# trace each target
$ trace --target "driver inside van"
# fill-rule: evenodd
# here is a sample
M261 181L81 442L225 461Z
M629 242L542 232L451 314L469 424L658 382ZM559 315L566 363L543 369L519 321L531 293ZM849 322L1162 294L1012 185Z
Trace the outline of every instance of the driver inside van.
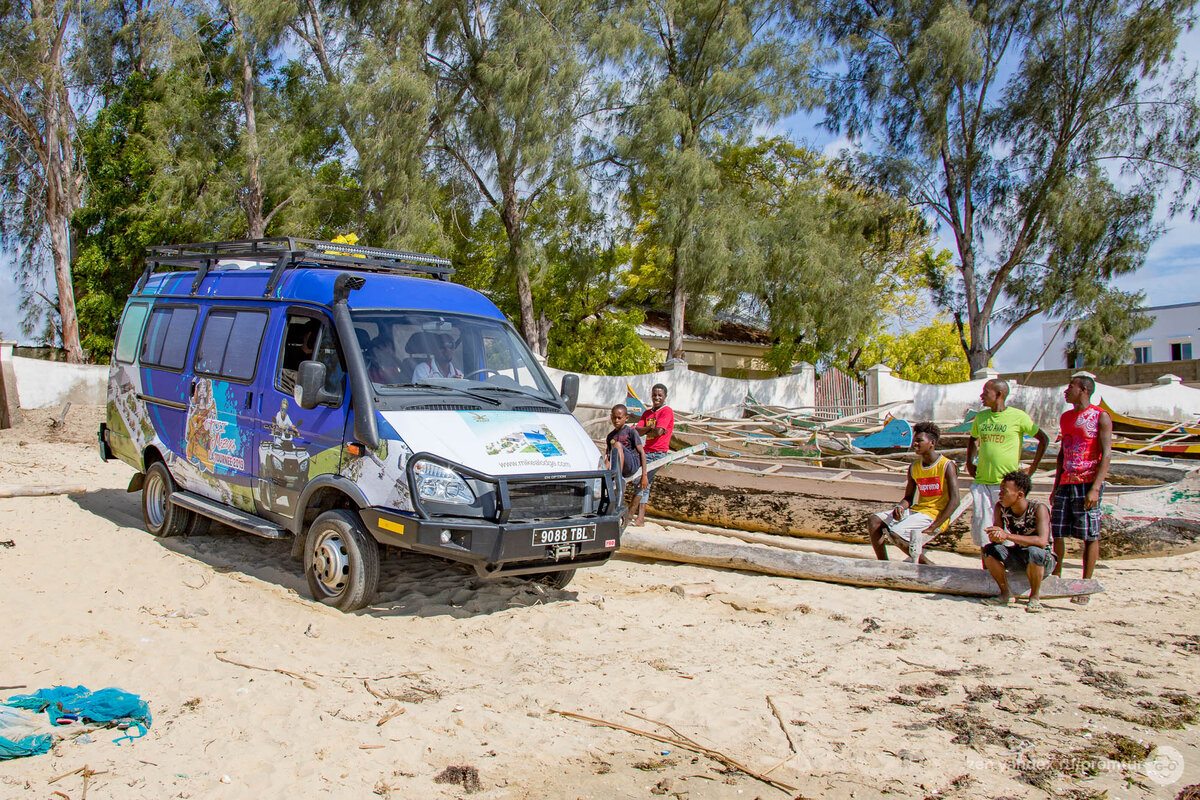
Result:
M413 374L413 380L417 382L433 377L444 378L464 378L463 373L456 367L452 361L456 344L453 336L446 334L439 334L433 338L435 345L435 352L433 356L417 365Z

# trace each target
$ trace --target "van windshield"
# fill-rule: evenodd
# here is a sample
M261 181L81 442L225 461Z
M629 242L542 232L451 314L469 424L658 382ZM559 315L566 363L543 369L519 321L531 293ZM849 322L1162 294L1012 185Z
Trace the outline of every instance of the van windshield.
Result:
M378 391L382 392L434 387L473 392L518 393L533 395L543 399L556 400L557 396L525 343L510 326L499 320L440 312L386 310L354 310L352 314L355 330L368 370L368 376Z

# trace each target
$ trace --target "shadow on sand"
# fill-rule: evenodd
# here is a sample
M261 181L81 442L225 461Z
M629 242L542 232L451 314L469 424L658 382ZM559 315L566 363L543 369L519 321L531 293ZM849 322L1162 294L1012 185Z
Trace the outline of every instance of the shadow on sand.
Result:
M371 604L356 614L375 617L423 617L446 616L464 618L490 614L512 608L576 600L576 593L517 578L480 579L471 567L420 554L382 548L379 588ZM301 563L291 556L291 540L270 540L243 533L214 522L208 534L201 536L153 539L163 548L209 566L216 573L236 572L283 588L304 597L311 597ZM143 528L139 494L115 489L106 489L69 496L82 509L128 530L127 534L152 538Z

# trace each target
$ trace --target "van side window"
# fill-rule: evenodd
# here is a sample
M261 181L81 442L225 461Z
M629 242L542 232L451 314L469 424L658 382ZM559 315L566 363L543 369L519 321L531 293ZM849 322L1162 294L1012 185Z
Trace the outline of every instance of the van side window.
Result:
M195 372L247 382L253 378L262 339L268 317L267 313L248 311L220 310L209 313L205 321L196 355Z
M315 360L326 365L325 390L341 395L344 372L330 326L318 318L290 314L284 336L283 350L276 377L276 388L286 394L293 394L300 364L307 360Z
M148 313L149 308L145 303L131 304L126 310L124 317L121 323L114 353L115 360L129 364L137 357L137 348Z
M198 312L195 307L156 307L151 313L146 327L141 355L142 365L178 370L183 368L191 340L194 325Z

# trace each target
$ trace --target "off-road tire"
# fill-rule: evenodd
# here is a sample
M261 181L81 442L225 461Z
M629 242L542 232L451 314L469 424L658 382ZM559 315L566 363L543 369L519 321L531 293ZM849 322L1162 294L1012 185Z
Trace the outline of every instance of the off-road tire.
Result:
M380 570L380 549L378 543L367 532L356 512L342 509L335 509L323 513L314 520L307 533L304 548L304 572L313 599L346 612L353 612L366 606L377 590Z
M182 535L187 532L193 521L194 513L171 503L170 497L177 487L166 466L162 461L156 461L147 469L142 488L142 507L144 524L148 532L157 537L173 537Z
M568 585L575 575L576 569L565 570L542 573L535 573L528 576L530 581L546 585L556 589L563 589Z

